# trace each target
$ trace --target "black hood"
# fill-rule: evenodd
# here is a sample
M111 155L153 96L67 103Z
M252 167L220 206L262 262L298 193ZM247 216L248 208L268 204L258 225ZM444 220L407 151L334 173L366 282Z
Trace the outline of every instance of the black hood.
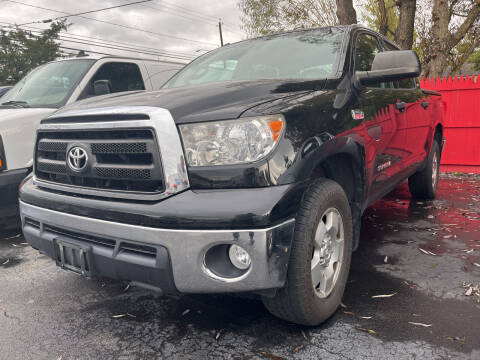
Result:
M96 108L116 106L151 106L164 108L170 111L176 123L184 123L202 121L232 119L237 118L245 111L257 105L284 97L300 94L310 91L323 89L325 80L295 82L289 81L263 80L261 81L249 81L235 82L213 83L184 87L164 89L152 92L120 93L87 99L68 106L57 112L56 116L62 115L63 109L67 110Z

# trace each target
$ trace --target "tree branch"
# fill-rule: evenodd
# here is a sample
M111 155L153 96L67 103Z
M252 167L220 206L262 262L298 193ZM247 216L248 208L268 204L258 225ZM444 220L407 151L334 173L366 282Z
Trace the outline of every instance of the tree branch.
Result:
M467 33L474 24L477 19L479 18L480 14L480 1L477 0L468 14L464 21L460 26L456 32L450 36L449 47L452 48L458 44Z

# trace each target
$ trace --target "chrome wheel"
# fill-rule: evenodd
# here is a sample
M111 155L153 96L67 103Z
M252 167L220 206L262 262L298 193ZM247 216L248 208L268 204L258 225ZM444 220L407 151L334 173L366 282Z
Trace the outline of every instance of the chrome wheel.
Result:
M432 188L435 190L438 179L438 158L437 153L436 151L433 155L432 164Z
M323 214L316 230L313 245L313 253L311 261L311 275L313 288L316 295L321 298L325 298L329 296L335 286L339 276L343 262L344 238L344 227L342 218L338 210L334 208L329 208Z

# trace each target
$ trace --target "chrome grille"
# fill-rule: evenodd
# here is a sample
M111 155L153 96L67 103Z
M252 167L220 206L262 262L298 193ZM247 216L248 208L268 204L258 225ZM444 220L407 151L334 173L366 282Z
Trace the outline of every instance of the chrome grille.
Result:
M164 183L161 160L154 132L150 129L129 129L107 130L100 130L75 131L70 130L38 131L35 164L35 172L38 179L66 185L108 190L158 193L164 191ZM88 160L86 168L80 172L76 172L67 165L67 155L71 148L79 146L88 153Z

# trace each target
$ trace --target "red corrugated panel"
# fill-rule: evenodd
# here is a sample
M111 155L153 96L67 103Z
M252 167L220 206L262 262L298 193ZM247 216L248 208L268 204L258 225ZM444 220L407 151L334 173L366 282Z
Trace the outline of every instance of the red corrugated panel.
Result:
M445 135L447 140L444 152L442 156L442 170L447 171L457 171L480 172L480 75L468 76L452 77L438 79L430 78L420 80L420 86L425 89L440 91L446 104Z

